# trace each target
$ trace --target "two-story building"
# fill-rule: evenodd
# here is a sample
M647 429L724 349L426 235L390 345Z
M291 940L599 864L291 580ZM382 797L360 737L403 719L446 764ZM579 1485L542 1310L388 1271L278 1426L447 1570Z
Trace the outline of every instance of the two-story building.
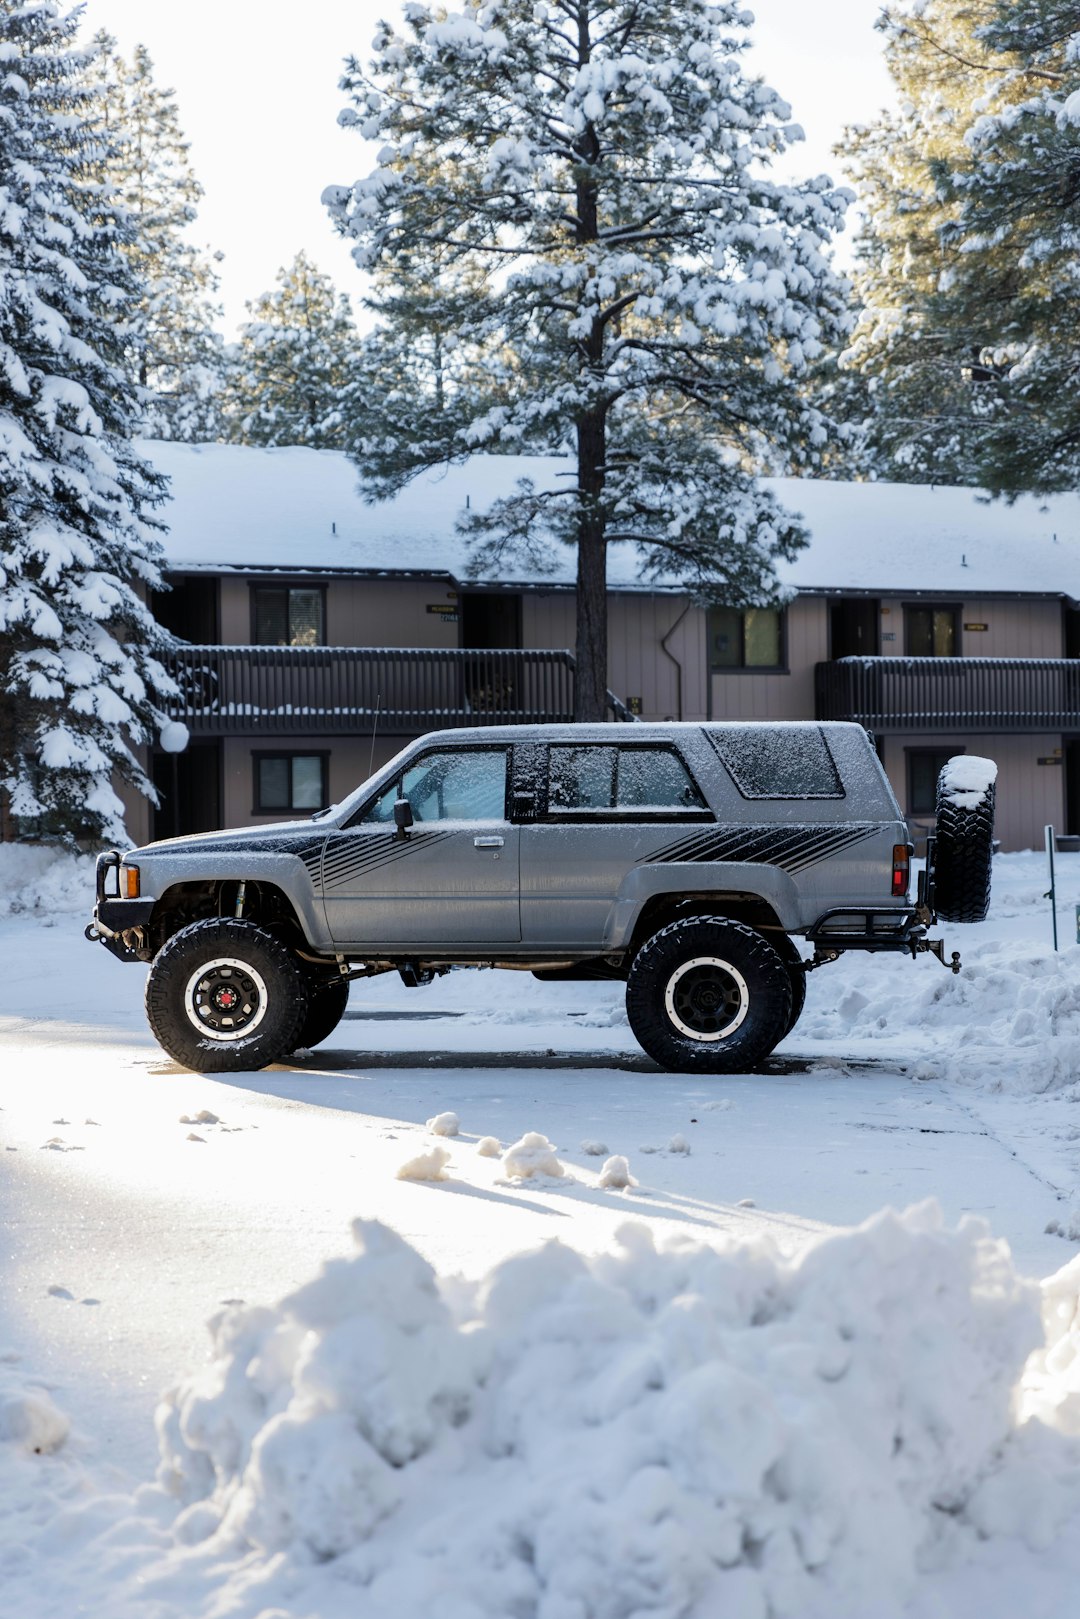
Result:
M499 581L472 581L459 516L509 492L526 473L541 488L569 475L569 464L555 459L486 456L416 481L392 502L368 507L357 494L355 470L341 454L308 450L154 444L147 451L172 482L166 545L171 591L154 598L157 616L186 643L171 662L183 692L174 709L192 737L180 756L155 752L153 773L164 798L160 811L132 805L128 828L136 838L307 814L347 792L410 737L446 725L570 718L573 709L574 557L564 549L547 566L506 564ZM774 479L778 496L807 521L811 544L780 571L786 604L768 609L700 608L672 583L641 581L636 554L613 546L609 566L611 717L855 719L871 728L901 803L916 826L931 825L936 770L955 751L987 754L1001 765L998 830L1005 849L1041 843L1044 824L1080 833L1080 501L1074 495L996 505L965 489Z

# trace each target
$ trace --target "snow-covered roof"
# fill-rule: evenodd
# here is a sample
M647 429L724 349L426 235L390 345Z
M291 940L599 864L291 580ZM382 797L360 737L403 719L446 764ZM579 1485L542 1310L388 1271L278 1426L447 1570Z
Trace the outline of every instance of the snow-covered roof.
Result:
M143 447L153 463L171 479L171 501L162 513L170 531L164 543L170 567L332 569L364 572L440 572L467 577L468 547L454 525L467 504L481 510L528 474L538 488L554 486L570 472L570 463L559 458L478 455L464 465L419 477L392 501L370 507L358 495L356 470L342 453L295 447L276 449L152 442ZM1080 595L1080 497L1074 494L990 504L972 489L803 479L768 480L786 508L802 514L811 532L810 546L778 570L783 585L802 591L935 591L970 597L992 592ZM609 558L609 580L614 588L657 588L641 579L636 553L617 545ZM508 584L573 583L574 557L566 550L552 576L516 564L502 580Z

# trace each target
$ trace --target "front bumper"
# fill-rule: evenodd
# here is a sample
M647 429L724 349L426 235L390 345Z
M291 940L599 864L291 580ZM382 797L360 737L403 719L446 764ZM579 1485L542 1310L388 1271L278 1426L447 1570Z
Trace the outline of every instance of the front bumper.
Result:
M92 921L85 930L87 939L104 945L121 960L130 961L141 959L140 948L142 942L136 930L142 928L149 922L155 903L153 898L126 899L120 896L120 852L111 849L98 856L96 864L96 896Z

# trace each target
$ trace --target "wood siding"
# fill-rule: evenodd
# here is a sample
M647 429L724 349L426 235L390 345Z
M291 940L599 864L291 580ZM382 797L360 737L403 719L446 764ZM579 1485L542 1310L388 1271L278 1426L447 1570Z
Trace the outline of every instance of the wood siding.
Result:
M711 717L715 719L814 719L814 665L828 657L828 604L823 598L805 597L795 599L786 610L787 673L772 673L755 670L713 673Z
M960 601L960 623L984 623L989 627L984 631L961 630L961 655L968 657L1062 658L1065 654L1063 609L1060 601L1036 599L989 599L977 597ZM911 597L892 597L881 600L881 656L906 656L904 603L915 600ZM887 633L895 633L895 641L884 640ZM923 604L934 605L930 599L924 599Z

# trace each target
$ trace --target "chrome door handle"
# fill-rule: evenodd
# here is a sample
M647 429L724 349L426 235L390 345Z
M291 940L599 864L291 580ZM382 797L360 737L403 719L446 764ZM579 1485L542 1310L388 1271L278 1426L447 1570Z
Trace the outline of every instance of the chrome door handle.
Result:
M474 847L478 849L495 849L504 847L504 837L497 835L483 835L474 838Z

